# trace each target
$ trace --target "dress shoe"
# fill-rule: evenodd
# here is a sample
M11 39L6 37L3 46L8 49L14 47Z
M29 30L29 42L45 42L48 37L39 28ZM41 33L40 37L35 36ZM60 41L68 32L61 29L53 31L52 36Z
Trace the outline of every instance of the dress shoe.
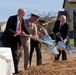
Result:
M12 73L14 74L18 74L20 72L14 72L16 73Z
M18 71L12 74L17 74L21 72L22 71Z

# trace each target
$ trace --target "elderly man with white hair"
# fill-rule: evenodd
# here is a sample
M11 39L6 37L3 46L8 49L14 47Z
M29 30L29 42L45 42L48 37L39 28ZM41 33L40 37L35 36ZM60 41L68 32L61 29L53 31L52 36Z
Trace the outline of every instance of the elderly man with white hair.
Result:
M61 40L58 36L62 37L64 43L67 44L69 43L69 26L67 22L66 24L66 16L65 15L61 15L59 20L56 21L54 27L53 26L53 31L56 37L56 42L57 44L60 40L61 42ZM63 51L59 51L59 53L55 59L55 60L59 60L59 59L61 52L62 52L62 60L67 60L67 55L65 51L63 49Z
M20 39L22 36L22 32L26 33L26 34L30 35L29 31L27 29L24 25L24 19L23 18L25 14L25 10L21 8L18 10L18 11L17 15L10 16L7 22L6 28L1 37L1 42L2 40L3 47L10 47L12 52L14 63L15 70L15 74L18 74L18 53L17 55L18 51L17 49L17 45L18 43L21 47L21 39Z

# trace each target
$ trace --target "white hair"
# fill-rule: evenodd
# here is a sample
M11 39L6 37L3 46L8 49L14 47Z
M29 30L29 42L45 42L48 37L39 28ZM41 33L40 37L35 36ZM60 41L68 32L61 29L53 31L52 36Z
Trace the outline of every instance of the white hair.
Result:
M66 16L65 15L61 15L62 16L59 18L64 18L65 22L66 20Z

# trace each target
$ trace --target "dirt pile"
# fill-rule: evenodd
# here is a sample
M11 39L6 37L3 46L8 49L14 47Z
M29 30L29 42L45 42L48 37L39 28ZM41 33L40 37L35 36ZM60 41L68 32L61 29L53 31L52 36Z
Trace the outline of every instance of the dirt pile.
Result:
M22 72L18 75L76 75L76 61L54 61L56 62L52 62L38 66L34 66L29 68L25 71Z

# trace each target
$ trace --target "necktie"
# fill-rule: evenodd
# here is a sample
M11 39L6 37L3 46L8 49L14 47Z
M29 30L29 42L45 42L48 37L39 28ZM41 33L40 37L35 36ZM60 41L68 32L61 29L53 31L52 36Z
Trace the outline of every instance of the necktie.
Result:
M22 36L22 24L21 19L19 25L20 36Z
M59 32L61 30L62 24L60 24L59 28Z

